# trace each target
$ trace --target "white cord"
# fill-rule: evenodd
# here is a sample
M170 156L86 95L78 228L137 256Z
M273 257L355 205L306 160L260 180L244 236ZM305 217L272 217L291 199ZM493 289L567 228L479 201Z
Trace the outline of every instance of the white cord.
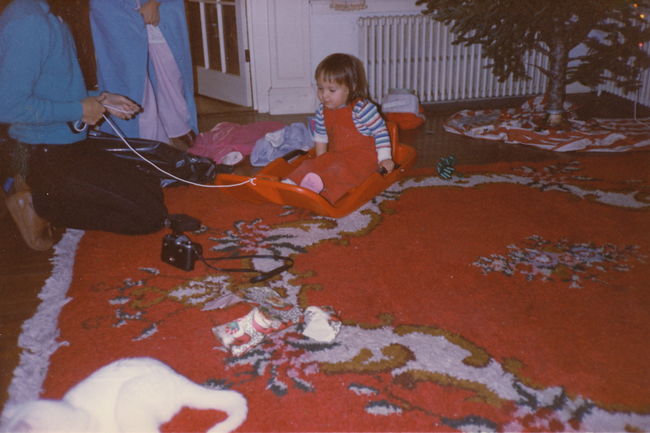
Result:
M209 185L197 183L184 179L178 177L170 173L159 167L153 162L149 160L141 154L131 145L111 119L105 114L103 114L104 119L123 142L132 151L139 157L146 162L151 165L157 170L174 179L181 182L192 185L207 188L226 188L240 186L250 183L255 184L253 177L243 182L229 185Z
M104 103L101 103L105 108L122 113L133 115L134 113L133 111L129 111L122 109L121 108L117 106Z

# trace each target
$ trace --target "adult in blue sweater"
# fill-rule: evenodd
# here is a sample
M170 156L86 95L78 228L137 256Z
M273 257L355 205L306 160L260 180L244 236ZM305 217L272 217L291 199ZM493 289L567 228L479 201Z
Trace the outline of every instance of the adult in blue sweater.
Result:
M76 132L69 126L80 119L90 125L96 124L106 112L123 119L132 118L140 107L126 97L106 92L89 95L85 87L72 36L66 24L52 12L47 0L12 0L0 16L0 123L10 124L5 145L12 160L11 168L1 179L7 207L27 244L38 251L48 249L53 243L50 226L109 231L127 234L149 233L162 229L167 215L159 179L145 175L132 164L98 149L84 131Z
M193 74L184 0L90 0L90 19L97 66L97 78L100 87L125 95L142 106L143 111L135 122L118 121L119 126L127 137L136 137L165 142L184 151L192 143L197 129L197 113L194 97Z

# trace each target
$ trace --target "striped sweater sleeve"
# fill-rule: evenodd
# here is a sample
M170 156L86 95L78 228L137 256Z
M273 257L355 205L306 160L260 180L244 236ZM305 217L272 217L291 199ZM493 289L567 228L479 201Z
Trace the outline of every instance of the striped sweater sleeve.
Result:
M374 137L378 160L379 162L387 159L391 159L391 145L389 133L384 120L381 116L375 104L367 100L359 100L353 108L353 118L356 128L364 135Z
M322 104L320 104L315 114L314 121L314 128L313 141L321 143L328 143L328 138L326 129L325 125L324 112L324 108Z

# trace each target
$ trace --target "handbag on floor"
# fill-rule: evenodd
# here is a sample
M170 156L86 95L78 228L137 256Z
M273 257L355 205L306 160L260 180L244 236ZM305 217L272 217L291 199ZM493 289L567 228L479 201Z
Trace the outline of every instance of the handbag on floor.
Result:
M210 159L179 150L163 142L138 138L127 138L128 142L137 152L127 146L120 137L100 131L93 130L88 132L88 138L93 144L117 157L133 161L139 169L151 175L161 178L162 187L184 184L176 178L194 183L205 184L212 184L217 174L221 172L232 173L233 166L219 165ZM166 172L159 171L156 166Z

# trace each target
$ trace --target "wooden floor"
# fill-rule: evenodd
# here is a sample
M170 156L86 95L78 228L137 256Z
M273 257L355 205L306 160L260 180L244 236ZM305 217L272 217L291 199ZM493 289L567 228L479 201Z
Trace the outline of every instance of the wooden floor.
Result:
M22 323L33 315L39 303L37 295L51 271L51 252L35 252L25 246L13 222L4 207L4 203L0 203L0 284L0 390L0 406L4 406L13 371L19 361L20 351L17 345ZM487 101L475 101L471 103L439 104L426 107L427 122L418 129L401 133L401 141L415 145L418 153L418 167L433 167L438 159L452 154L456 156L457 164L474 164L516 160L527 161L554 158L570 158L571 155L554 153L516 145L472 139L444 132L441 125L445 118L460 109L473 108L518 107L523 99L504 99ZM272 119L287 123L304 121L309 114L301 115L271 116L257 113L248 109L200 97L197 99L199 110L199 127L202 132L208 130L219 122L227 121L243 124ZM584 95L570 97L578 104L580 117L632 117L634 106L632 102L611 96ZM638 116L649 116L648 111L639 109ZM62 229L57 229L58 236L62 233Z

